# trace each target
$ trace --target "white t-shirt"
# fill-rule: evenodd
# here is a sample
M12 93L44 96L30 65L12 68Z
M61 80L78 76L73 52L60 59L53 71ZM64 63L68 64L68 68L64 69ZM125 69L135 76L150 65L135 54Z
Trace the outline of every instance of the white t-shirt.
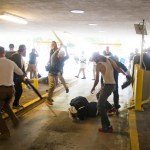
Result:
M106 70L104 75L102 72L102 76L105 84L116 84L114 77L114 70L109 60L107 59L106 58L106 62L98 62L105 66Z
M23 75L23 73L21 69L12 61L8 59L4 58L6 57L1 57L0 60L0 86L10 86L14 85L13 79L14 75L14 72L19 75Z
M80 68L86 68L86 58L83 56L81 56L80 61Z

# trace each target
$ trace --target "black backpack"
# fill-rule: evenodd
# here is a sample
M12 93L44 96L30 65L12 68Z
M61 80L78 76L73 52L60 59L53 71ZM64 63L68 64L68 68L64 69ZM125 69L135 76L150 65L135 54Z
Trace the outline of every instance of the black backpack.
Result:
M70 105L75 107L77 111L77 117L81 120L83 120L88 117L88 102L86 98L81 96L77 96L79 97L75 97L75 98L71 100Z

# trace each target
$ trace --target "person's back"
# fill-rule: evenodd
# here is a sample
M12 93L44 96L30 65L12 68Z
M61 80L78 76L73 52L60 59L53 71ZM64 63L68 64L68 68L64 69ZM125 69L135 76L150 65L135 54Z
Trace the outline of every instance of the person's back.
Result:
M0 71L1 69L0 78L0 84L9 86L11 85L7 85L8 83L12 85L13 77L14 72L11 70L14 70L14 65L12 61L8 59L2 58L0 60ZM1 78L4 77L6 78Z
M36 64L36 57L37 57L35 53L31 52L29 56L30 60L29 58L29 64Z

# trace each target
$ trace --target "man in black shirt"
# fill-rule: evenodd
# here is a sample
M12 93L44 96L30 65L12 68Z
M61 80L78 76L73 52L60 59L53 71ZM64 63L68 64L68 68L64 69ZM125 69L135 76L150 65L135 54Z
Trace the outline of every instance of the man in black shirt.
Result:
M36 58L39 56L36 50L36 49L33 48L31 53L29 55L29 63L28 68L26 72L28 72L29 70L30 74L30 79L35 78L37 78L37 65Z

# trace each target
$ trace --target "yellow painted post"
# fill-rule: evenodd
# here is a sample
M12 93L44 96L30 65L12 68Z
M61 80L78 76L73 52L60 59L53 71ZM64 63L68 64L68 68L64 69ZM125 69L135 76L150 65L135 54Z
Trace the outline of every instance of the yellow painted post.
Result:
M25 89L26 88L26 84L25 83L21 83L22 85L22 89Z
M37 90L38 88L38 78L34 78L34 86Z
M136 81L135 86L135 110L142 111L143 111L143 108L141 107L142 105L142 96L143 82L143 77L144 71L138 67L137 68L137 69L135 73L136 73L136 76L135 83Z

